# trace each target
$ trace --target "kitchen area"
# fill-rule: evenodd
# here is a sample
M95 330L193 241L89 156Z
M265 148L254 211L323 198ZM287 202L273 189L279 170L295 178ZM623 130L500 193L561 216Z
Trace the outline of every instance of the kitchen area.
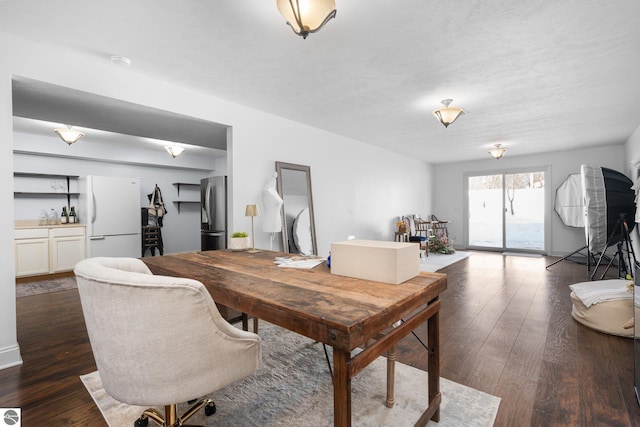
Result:
M144 251L142 240L151 195L156 187L161 190L165 211L160 228L164 253L201 250L201 229L206 220L202 209L200 184L202 179L227 175L226 126L72 90L26 79L16 79L13 85L14 98L13 137L14 239L17 277L33 277L70 272L78 260L94 256L151 256L151 250ZM53 130L70 122L85 134L75 143L66 143ZM169 149L177 146L185 150L178 155L172 154ZM75 222L69 215L73 207Z
M226 209L223 201L208 202L213 208L211 217L206 215L206 210L202 209L200 181L201 173L189 173L189 182L181 172L175 181L163 185L164 179L149 183L141 177L124 176L64 175L34 172L14 172L14 239L16 259L16 278L23 278L69 272L77 262L86 257L105 256L117 256L138 257L201 249L209 240L200 236L201 225L207 226L208 217L213 222L215 217L224 224L215 233L215 248L226 247L226 216L222 212L215 214L216 209ZM163 196L166 212L159 227L157 219L149 218L149 198L156 184L163 189ZM162 245L151 248L145 247L145 234L148 230L160 233ZM67 214L72 211L77 214L72 217Z
M148 165L144 167L120 167L121 173L136 172L139 176L65 175L50 173L15 171L14 176L14 239L16 258L16 277L21 278L69 272L77 262L86 257L105 256L119 256L136 257L183 251L198 250L209 240L201 238L201 226L209 220L223 223L214 235L218 236L215 244L216 248L226 245L226 216L222 213L215 214L216 209L225 209L224 200L212 202L206 199L213 208L214 215L207 217L206 210L202 209L200 180L215 171L185 171L165 170L160 174ZM69 170L70 165L79 172L96 169L96 164L82 160L49 158L21 153L16 155L16 164L32 164L45 160L49 166L59 164ZM157 219L148 219L149 198L156 185L161 188L166 211L159 228ZM149 229L160 231L162 238L162 246L153 251L144 246L144 232ZM75 217L67 216L70 211L76 213ZM113 173L114 168L105 168Z

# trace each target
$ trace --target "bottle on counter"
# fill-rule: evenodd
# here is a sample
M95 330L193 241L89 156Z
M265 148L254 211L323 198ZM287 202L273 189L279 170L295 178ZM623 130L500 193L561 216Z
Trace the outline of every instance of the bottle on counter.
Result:
M69 222L69 215L66 206L63 206L62 211L60 218L60 223L63 224L68 224Z
M48 216L45 210L43 210L45 209L41 210L39 218L38 225L42 226L46 226L48 223Z
M70 224L74 224L78 223L78 218L74 206L71 206L71 208L69 214L69 222Z
M48 218L48 225L57 225L59 220L58 213L52 208L49 213Z

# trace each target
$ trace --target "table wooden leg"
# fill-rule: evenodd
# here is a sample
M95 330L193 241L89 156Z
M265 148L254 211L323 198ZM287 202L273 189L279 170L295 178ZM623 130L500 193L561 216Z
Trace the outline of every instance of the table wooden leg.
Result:
M256 334L258 334L258 329L259 319L257 317L253 317L253 332Z
M440 393L440 380L439 351L439 314L437 311L432 317L427 320L428 336L428 346L429 350L428 361L428 393L429 405ZM439 408L430 419L436 422L440 422L440 410Z
M396 352L397 346L393 345L387 352L387 395L385 404L388 408L392 408L394 405L394 395L395 373Z
M351 380L348 375L347 364L350 359L350 353L333 348L334 374L334 427L351 427Z
M243 331L248 331L248 316L246 313L242 313L241 317L242 321L242 327Z

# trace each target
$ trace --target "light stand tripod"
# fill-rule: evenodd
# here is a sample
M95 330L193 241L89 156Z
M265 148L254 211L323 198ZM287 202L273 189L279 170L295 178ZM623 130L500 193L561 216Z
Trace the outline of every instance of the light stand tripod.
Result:
M582 255L584 255L580 252L586 249L587 250L587 254L586 256L587 260L588 270L590 270L591 260L593 256L593 255L589 250L587 245L584 246L565 256L557 260L550 264L545 267L547 269L552 266L562 261L568 260L566 261L577 262L572 260L569 258L577 254ZM594 260L595 262L595 257Z
M592 281L596 273L605 256L606 251L615 236L620 235L616 244L616 252L609 261L603 273L600 278L601 281L613 263L617 258L618 277L626 278L627 274L633 277L632 267L637 263L633 248L630 241L629 231L626 219L626 214L622 213L616 223L616 225L607 242L607 245L601 253L593 271L589 277ZM627 257L626 262L623 251L626 251ZM632 256L634 263L631 262Z

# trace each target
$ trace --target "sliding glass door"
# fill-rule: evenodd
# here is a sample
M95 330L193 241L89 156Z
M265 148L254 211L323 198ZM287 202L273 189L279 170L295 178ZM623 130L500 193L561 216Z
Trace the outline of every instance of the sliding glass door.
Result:
M468 181L468 241L470 247L502 248L503 244L503 232L504 226L503 221L504 217L503 212L503 182L502 175L486 175L482 176L469 176Z
M545 250L545 209L547 197L545 186L545 171L536 170L488 175L476 175L467 177L468 209L468 244L470 248L526 251L531 252L541 252Z

